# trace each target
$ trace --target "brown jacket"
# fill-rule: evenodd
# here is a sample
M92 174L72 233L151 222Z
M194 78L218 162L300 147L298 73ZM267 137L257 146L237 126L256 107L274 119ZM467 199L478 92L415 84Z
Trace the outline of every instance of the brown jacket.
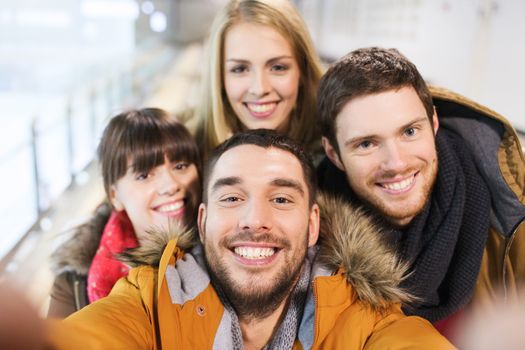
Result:
M50 294L50 303L48 311L48 317L64 318L78 310L89 304L86 286L87 275L94 256L98 248L103 231L111 213L111 208L109 203L102 203L96 210L89 221L72 229L72 234L71 238L59 247L51 256L51 267L55 275L55 279Z
M497 113L460 95L444 89L432 87L431 92L440 122L461 135L473 152L478 166L490 189L492 201L491 226L474 295L473 301L476 305L491 306L496 298L512 299L517 297L520 291L524 291L525 277L525 160L522 147L515 131L507 120Z

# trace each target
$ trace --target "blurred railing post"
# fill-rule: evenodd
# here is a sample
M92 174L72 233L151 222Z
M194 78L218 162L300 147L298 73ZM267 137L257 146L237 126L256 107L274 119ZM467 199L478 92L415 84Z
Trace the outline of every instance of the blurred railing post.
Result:
M37 140L38 136L37 131L37 124L38 116L35 116L31 123L30 128L31 137L30 141L31 145L32 160L33 166L33 173L35 188L36 207L35 209L39 216L43 211L41 203L40 186L40 177L38 163L38 149Z
M107 81L106 90L106 106L107 112L105 113L105 117L106 117L114 113L113 108L113 92L114 94L112 79L108 77Z
M130 72L131 82L131 99L127 102L131 105L131 104L135 105L137 100L138 101L142 101L143 99L141 95L141 89L139 85L139 81L140 77L137 69L135 63L131 68ZM131 106L126 106L128 107L126 108L131 107Z
M75 179L74 162L74 154L73 131L73 119L72 121L73 116L72 103L71 98L68 98L66 105L66 117L65 115L66 123L66 139L68 163L68 169L70 177L70 183L74 183Z
M90 88L89 95L89 107L90 113L89 113L91 133L90 142L90 146L91 150L95 150L97 142L96 140L97 132L97 121L96 108L97 96L95 87L94 86Z

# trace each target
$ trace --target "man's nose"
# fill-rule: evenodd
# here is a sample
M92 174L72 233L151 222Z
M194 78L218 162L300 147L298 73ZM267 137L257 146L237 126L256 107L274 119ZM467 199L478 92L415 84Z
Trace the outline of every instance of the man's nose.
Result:
M383 157L381 166L383 171L396 172L401 172L405 170L407 166L406 155L406 151L405 146L401 145L396 141L393 141L385 143L383 151Z
M252 230L257 232L264 231L270 231L272 227L271 222L272 217L271 212L270 204L265 202L264 200L260 200L250 199L245 206L244 211L241 215L239 222L240 229L245 230Z

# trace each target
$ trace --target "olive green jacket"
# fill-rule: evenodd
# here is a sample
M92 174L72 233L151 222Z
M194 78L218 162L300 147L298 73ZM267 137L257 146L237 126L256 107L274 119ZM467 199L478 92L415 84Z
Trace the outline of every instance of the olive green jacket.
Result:
M471 150L480 171L489 187L492 203L490 222L491 226L473 299L474 304L490 306L496 298L504 297L507 301L517 297L521 290L525 289L525 160L522 147L515 130L504 117L489 109L460 95L441 88L430 87L440 125L457 132L465 141Z

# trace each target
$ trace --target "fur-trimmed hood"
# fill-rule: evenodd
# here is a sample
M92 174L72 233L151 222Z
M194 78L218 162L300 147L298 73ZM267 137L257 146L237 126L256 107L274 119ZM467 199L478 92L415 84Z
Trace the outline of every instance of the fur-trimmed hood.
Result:
M177 239L176 246L184 251L188 251L199 243L198 234L195 227L189 228L180 223L174 223L172 227L168 230L154 230L150 231L147 237L143 238L141 245L135 248L126 249L123 253L117 255L118 260L132 267L142 266L140 265L158 266L165 248L169 241L173 239Z
M516 229L525 219L525 158L519 138L507 119L494 111L452 91L434 86L429 86L439 119L440 127L451 130L462 137L474 157L476 164L480 173L489 187L492 203L491 224L498 232L506 237L512 236Z
M399 287L402 280L406 277L409 267L408 263L402 262L393 249L389 247L384 239L381 226L359 208L353 206L342 199L322 194L317 199L320 209L321 221L318 258L320 263L335 271L342 267L347 280L361 301L374 308L380 310L389 306L393 303L406 303L415 301L415 297Z
M375 309L380 310L394 303L405 303L415 300L412 296L398 286L406 275L409 266L402 262L382 239L381 227L359 209L355 208L342 200L322 194L318 198L321 215L321 231L318 243L319 251L316 259L322 264L335 272L342 268L347 279L360 300ZM186 252L199 243L197 232L193 229L184 229L180 227L175 227L168 232L156 232L148 236L149 240L139 247L131 249L120 255L119 259L132 266L147 265L158 266L165 247L171 239L177 238L177 246Z
M98 206L93 215L88 222L71 229L71 237L54 251L50 258L52 271L57 275L66 272L71 271L81 275L87 275L92 261L99 246L102 234L111 214L112 210L109 203L104 202Z

